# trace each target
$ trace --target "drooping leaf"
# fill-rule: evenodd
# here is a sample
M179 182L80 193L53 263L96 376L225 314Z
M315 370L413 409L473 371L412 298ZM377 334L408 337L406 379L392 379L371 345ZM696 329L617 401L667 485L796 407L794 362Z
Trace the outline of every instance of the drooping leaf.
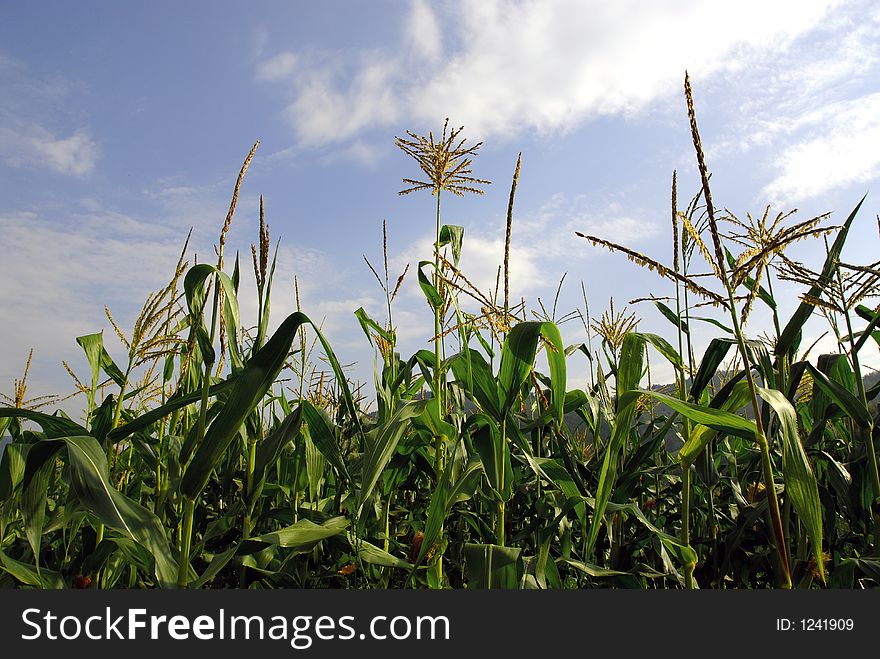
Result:
M165 404L155 408L112 430L107 435L107 441L115 443L134 433L143 430L177 410L200 401L202 393L198 390L189 394L172 396ZM208 393L209 398L215 397L233 386L238 375L233 374L226 379L210 386Z
M684 364L681 357L672 345L658 335L650 333L646 333L640 332L639 334L643 337L645 341L653 346L669 361L672 366L678 369L683 368Z
M796 412L786 397L780 391L758 387L759 395L772 407L780 422L783 450L783 472L786 495L792 503L806 529L812 545L814 557L821 579L825 580L823 550L822 505L819 498L817 479L799 437Z
M816 389L820 391L857 424L867 429L872 425L872 417L867 407L854 395L838 383L830 379L823 373L811 364L806 363L806 368L810 373L813 379L814 389L813 399L818 400ZM826 416L826 410L820 410L821 416Z
M70 434L77 435L87 435L88 431L83 427L64 416L50 415L31 410L18 408L0 407L0 418L22 418L30 420L38 424L48 439L65 436Z
M333 466L350 481L351 477L346 463L342 455L332 423L324 411L317 408L307 400L302 400L300 404L305 421L309 428L310 436L316 447Z
M313 543L343 533L349 525L349 520L341 516L332 518L321 524L317 524L307 519L303 519L292 525L276 531L260 535L246 542L256 542L290 548Z
M353 550L357 552L358 559L367 563L383 567L390 567L408 571L412 570L415 566L407 561L396 557L380 548L360 538L355 538L352 534L348 534L349 542Z
M441 308L443 303L443 299L435 287L421 269L426 266L434 267L433 263L429 261L420 261L417 270L417 274L418 282L431 307L436 310Z
M464 227L455 225L443 225L440 230L439 239L439 247L441 248L447 245L451 245L453 258L453 263L457 268L461 255L464 231Z
M689 403L673 397L654 391L642 391L641 394L647 395L664 404L694 422L724 433L748 439L755 439L757 432L757 428L754 422L726 411Z
M735 345L735 340L724 338L714 338L710 342L704 354L701 362L693 381L690 392L690 398L694 400L700 400L702 393L712 380L721 364L725 358L731 346Z
M0 549L0 569L8 573L23 584L43 589L65 589L65 584L63 579L59 573L44 568L39 570L35 566L18 561L9 556Z

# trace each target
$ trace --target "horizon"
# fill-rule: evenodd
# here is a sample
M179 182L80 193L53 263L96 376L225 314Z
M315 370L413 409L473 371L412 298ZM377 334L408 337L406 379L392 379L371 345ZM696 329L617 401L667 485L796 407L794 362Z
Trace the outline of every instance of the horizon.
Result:
M672 284L575 236L575 230L624 244L668 265L672 260L669 201L672 172L677 170L680 208L700 189L681 84L689 70L717 207L741 217L798 210L794 222L831 212L830 224L840 224L867 191L868 197L852 228L843 259L851 263L874 262L880 150L880 9L866 2L741 3L734 8L701 1L676 5L676 14L635 3L612 8L596 3L416 3L296 5L268 2L250 6L154 3L149 8L95 2L85 11L62 2L8 6L0 34L0 82L7 91L0 99L0 221L8 247L0 266L6 322L0 331L0 391L8 395L34 347L27 397L70 393L74 385L60 362L65 359L81 378L89 367L74 337L103 330L107 349L119 362L124 351L102 307L128 332L148 293L167 283L188 230L193 229L189 262L211 260L242 160L257 138L262 142L246 175L229 236L227 264L242 254L241 311L246 327L257 317L248 246L258 241L258 199L264 195L272 242L281 239L272 302L272 329L294 308L293 281L296 274L305 313L320 323L351 377L372 389L373 354L353 311L362 306L378 322L385 318L384 297L362 257L382 266L382 221L387 218L390 277L411 266L393 310L404 360L433 335L432 316L416 280L416 264L432 256L433 201L428 194L397 195L420 171L394 144L394 137L463 125L468 146L483 142L473 163L474 176L492 180L484 196L444 197L443 223L465 226L461 270L484 290L493 286L503 252L507 202L518 152L523 159L514 208L511 251L511 299L549 310L563 275L557 317L580 308L583 281L594 320L613 303L639 315L639 329L670 337L674 328L651 304L628 305L633 298L671 295ZM805 289L774 279L781 318L788 318ZM824 245L815 239L792 247L793 257L816 269L824 260ZM750 338L771 331L770 316L758 305L747 329ZM560 326L566 346L585 341L584 327L576 319ZM698 355L717 329L699 322L693 333ZM570 358L569 387L580 386L587 364ZM880 351L872 344L863 351L865 366L880 368ZM672 371L653 358L657 379L671 380ZM808 324L802 348L819 338L819 330ZM835 341L826 336L812 355L833 350ZM81 401L73 398L62 406L75 418Z

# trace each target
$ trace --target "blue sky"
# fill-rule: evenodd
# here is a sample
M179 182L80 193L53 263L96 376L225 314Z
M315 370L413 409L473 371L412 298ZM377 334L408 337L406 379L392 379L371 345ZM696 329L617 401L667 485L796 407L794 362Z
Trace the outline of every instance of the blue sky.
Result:
M617 309L636 296L672 294L671 286L616 255L597 250L573 232L598 234L670 263L669 192L672 169L678 169L680 197L689 198L699 187L682 90L685 68L691 74L716 205L740 215L796 209L799 220L828 211L840 223L865 192L869 193L844 256L851 263L873 262L879 246L875 219L880 203L880 9L869 1L736 2L224 2L0 2L0 220L4 250L0 263L0 390L9 393L31 347L35 348L28 395L73 391L60 360L86 372L74 336L103 329L111 354L123 355L102 312L106 303L121 326L129 328L147 293L164 285L190 226L199 260L211 259L238 168L256 138L262 142L245 181L228 245L245 256L257 238L258 197L264 195L272 236L282 240L272 306L276 324L293 308L293 275L299 277L304 311L323 324L331 342L356 379L371 380L373 355L352 313L361 305L381 320L385 301L361 256L381 263L381 222L387 218L392 276L412 264L394 311L404 357L425 345L433 324L411 268L431 255L433 204L427 193L399 197L402 177L417 177L416 165L394 147L394 136L440 130L445 117L481 146L474 173L493 182L483 197L445 198L443 222L465 226L464 271L485 290L493 285L502 254L507 195L518 151L524 155L513 226L511 296L549 303L564 272L560 314L581 306L580 281L586 285L594 317L614 298ZM636 305L643 330L673 335L652 305ZM241 308L248 323L256 317L251 275L245 268ZM816 269L821 265L822 246L799 244L791 253ZM779 282L776 289L786 318L802 290ZM585 340L580 322L562 325L567 344ZM748 329L753 336L767 330L767 316L757 311ZM695 333L699 347L715 334L709 325ZM573 358L570 386L576 386L582 366ZM867 362L880 365L873 345Z

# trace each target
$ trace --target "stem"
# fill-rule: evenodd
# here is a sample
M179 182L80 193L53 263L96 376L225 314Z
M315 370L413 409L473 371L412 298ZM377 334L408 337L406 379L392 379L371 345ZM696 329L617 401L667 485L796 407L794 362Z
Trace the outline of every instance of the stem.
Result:
M178 577L178 587L186 587L190 562L190 556L195 500L184 496L184 516L181 531L181 548L180 567ZM197 427L197 442L193 449L193 455L203 439L205 434L208 398L212 363L205 359L200 406ZM216 331L220 283L219 277L215 277L210 339L213 346ZM218 260L218 269L222 263L223 251L223 243L221 239Z
M438 416L442 420L444 416L444 397L441 361L441 337L442 329L440 308L434 308L435 344L435 375L434 390L438 405ZM435 289L440 293L440 247L441 213L440 198L441 190L438 186L436 190L437 201L436 206L436 214L434 278ZM436 478L438 482L445 467L445 449L443 436L438 434L435 438L435 462ZM438 583L443 584L443 564L442 555L438 553L434 566ZM438 538L442 540L444 530L442 524Z
M384 518L384 551L388 553L390 545L390 511L393 493L390 493L387 500Z
M184 516L182 524L181 535L180 560L177 584L178 588L183 588L187 587L190 562L191 539L192 535L195 501L185 496L184 501Z
M255 468L255 458L257 442L256 437L248 441L248 450L246 479L246 491L245 512L243 532L243 539L247 539L251 531L252 520L251 519L251 500L255 486L254 480Z
M505 477L505 467L504 450L506 446L506 417L501 420L501 435L499 445L499 455L496 456L496 464L500 465L499 470L499 494L503 495L506 484L504 481ZM505 546L506 535L505 522L505 500L498 501L496 506L495 525L496 542L501 546Z
M682 465L682 543L686 546L690 546L690 515L691 493L691 480L690 465ZM685 571L685 587L690 590L694 588L693 578L693 574L695 567L695 563L688 563L684 565Z

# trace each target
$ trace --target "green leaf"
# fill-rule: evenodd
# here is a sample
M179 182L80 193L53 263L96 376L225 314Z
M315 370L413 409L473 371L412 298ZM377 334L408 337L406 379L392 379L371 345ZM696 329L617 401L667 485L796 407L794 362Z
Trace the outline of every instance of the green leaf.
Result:
M860 335L853 348L853 353L858 353L870 337L874 338L875 342L880 346L880 332L874 330L880 323L880 311L875 312L864 305L857 305L856 310L857 314L869 323L865 328L858 333Z
M467 420L466 429L470 431L474 446L480 457L487 480L496 499L503 501L509 501L513 494L513 475L509 447L505 438L501 436L500 428L492 418L482 413L475 413Z
M689 334L688 324L677 314L671 309L668 306L657 300L653 300L655 305L664 317L668 320L677 328L680 326L682 332Z
M0 407L0 418L22 418L30 420L38 424L48 439L65 436L70 434L77 435L87 435L88 431L83 427L66 417L50 415L26 409L16 408L8 408Z
M81 503L101 520L106 526L114 528L146 548L154 557L156 574L160 584L167 587L175 585L178 566L171 553L163 525L153 513L110 486L106 458L102 448L92 437L68 437L61 440L67 445L72 484Z
M692 429L688 440L679 451L678 458L681 465L686 468L691 466L713 438L717 437L718 429L713 429L705 425L697 425ZM735 413L751 400L750 390L746 381L735 382L733 389L720 406L715 406L715 398L709 407L727 413Z
M498 387L489 365L478 351L466 347L458 354L451 358L449 362L456 380L461 384L465 391L487 414L500 421L501 417L501 406L498 393Z
M812 375L814 386L814 399L816 399L815 389L819 389L829 398L856 423L866 429L871 428L873 421L868 408L855 396L838 383L830 379L823 373L807 361L806 368ZM821 414L824 418L826 410L821 410Z
M350 481L351 476L342 455L332 423L324 411L317 408L307 400L301 400L301 409L309 429L310 436L316 447L333 466Z
M416 567L407 561L396 557L380 548L364 540L357 538L351 534L348 534L348 539L353 551L356 551L359 559L364 562L382 567L390 567L410 571Z
M839 258L852 223L867 195L865 195L855 207L842 226L828 253L822 270L816 283L807 294L815 299L820 297L836 271ZM813 313L814 305L804 301L799 306L786 325L778 339L775 349L776 356L789 355L799 340L802 328Z
M655 347L670 363L675 368L680 369L685 367L681 357L671 344L661 337L655 334L639 332L645 341Z
M150 511L121 493L110 484L107 461L103 448L92 436L72 436L53 439L41 440L32 446L28 454L28 462L24 482L26 489L39 481L41 471L46 468L54 469L55 453L66 447L71 487L78 503L98 518L105 526L116 529L148 550L154 559L156 576L159 584L165 587L173 587L176 582L178 566L171 554L164 528L157 517Z
M610 438L606 446L595 501L594 514L586 545L585 558L589 558L592 554L617 477L618 464L623 446L632 429L632 422L639 393L636 389L641 379L644 361L645 347L645 339L637 333L630 333L625 336L622 344L617 376L617 408Z
M665 549L674 556L681 565L695 564L698 558L696 552L689 546L684 544L677 538L666 533L651 523L645 516L639 507L632 504L617 504L611 503L607 506L609 512L625 511L631 514L644 526L653 533L658 538Z
M344 516L332 517L322 524L316 524L308 519L304 519L292 525L279 530L252 538L249 542L253 541L290 548L310 544L342 533L349 526L349 522Z
M734 334L733 329L727 326L715 319L707 317L693 316L689 316L689 319L692 321L696 320L709 323L717 327L730 334Z
M691 399L696 400L700 400L703 392L717 372L718 368L725 358L731 346L735 345L735 340L726 338L713 338L710 342L704 354L701 362L693 381L690 392Z
M563 557L560 560L579 571L595 578L604 578L625 575L629 573L605 568L596 565Z
M26 460L30 445L18 443L10 443L1 449L3 457L0 457L0 503L11 499L22 482L24 477Z
M274 464L284 447L300 433L303 420L302 408L299 407L285 418L274 430L257 445L254 464L254 476L255 482L260 483L264 481L268 467Z
M664 404L694 422L721 432L751 440L755 439L757 432L757 428L754 422L726 411L683 401L679 399L654 391L643 391L639 393L647 395Z
M108 442L115 443L136 432L144 430L153 424L177 410L200 401L202 393L200 389L189 394L172 396L165 404L155 408L119 427L110 431L107 435ZM209 398L215 397L235 384L237 374L232 374L227 379L210 386L208 393Z
M309 490L309 500L314 502L318 500L318 493L320 484L324 477L327 461L315 445L310 436L307 424L303 430L302 435L305 445L305 459Z
M791 501L807 531L813 547L814 558L823 582L825 581L823 550L822 506L819 497L817 479L799 438L796 412L786 397L780 391L758 387L758 393L774 410L780 422L783 442L783 472L786 495Z
M226 550L213 556L208 566L203 573L191 586L193 589L200 589L210 582L229 562L236 554L240 547L240 543L235 543Z
M393 344L393 338L389 332L368 316L363 307L359 307L354 313L370 343L372 346L372 336L369 330L373 330L379 336L390 344Z
M45 569L38 569L32 565L15 560L0 550L0 568L15 578L23 584L43 589L64 589L65 585L61 575L57 572Z
M416 566L421 565L422 561L441 534L449 508L448 502L449 498L449 484L453 462L451 459L437 481L427 510L424 534L418 555L415 561Z
M209 277L216 271L216 267L207 263L195 264L188 270L184 280L184 290L190 315L194 318L200 316L204 309L207 293L207 287L206 283Z
M221 411L211 424L198 446L181 482L181 491L187 497L194 500L199 496L207 483L213 470L238 432L247 417L257 406L269 390L283 367L297 331L302 324L309 321L308 317L299 312L294 312L281 324L272 337L247 363L236 379L231 392Z
M557 326L550 321L541 322L534 321L520 323L513 327L504 341L498 379L499 396L501 403L501 412L505 417L512 408L533 366L540 337L544 337L551 379L551 403L557 422L562 422L565 398L566 378L565 349Z
M361 486L358 496L356 517L360 518L364 505L369 498L382 472L392 457L401 438L410 427L412 418L421 414L426 404L425 401L403 403L390 419L378 429L375 435L368 435L363 457L361 479Z
M460 259L464 232L464 227L455 225L443 225L440 230L439 239L439 247L441 248L448 244L452 246L453 264L457 267Z
M417 270L417 275L419 284L427 299L431 307L437 311L443 306L443 300L439 293L435 287L421 269L426 266L434 267L433 263L429 261L420 261Z
M54 472L55 466L52 457L57 450L45 452L38 449L34 449L28 452L28 460L30 469L26 469L30 476L27 480L21 496L21 512L28 541L33 551L36 563L39 570L39 560L50 478Z
M509 589L518 589L522 571L520 557L521 549L488 544L478 544L464 543L464 554L467 565L467 588L472 589L488 589L492 588Z

